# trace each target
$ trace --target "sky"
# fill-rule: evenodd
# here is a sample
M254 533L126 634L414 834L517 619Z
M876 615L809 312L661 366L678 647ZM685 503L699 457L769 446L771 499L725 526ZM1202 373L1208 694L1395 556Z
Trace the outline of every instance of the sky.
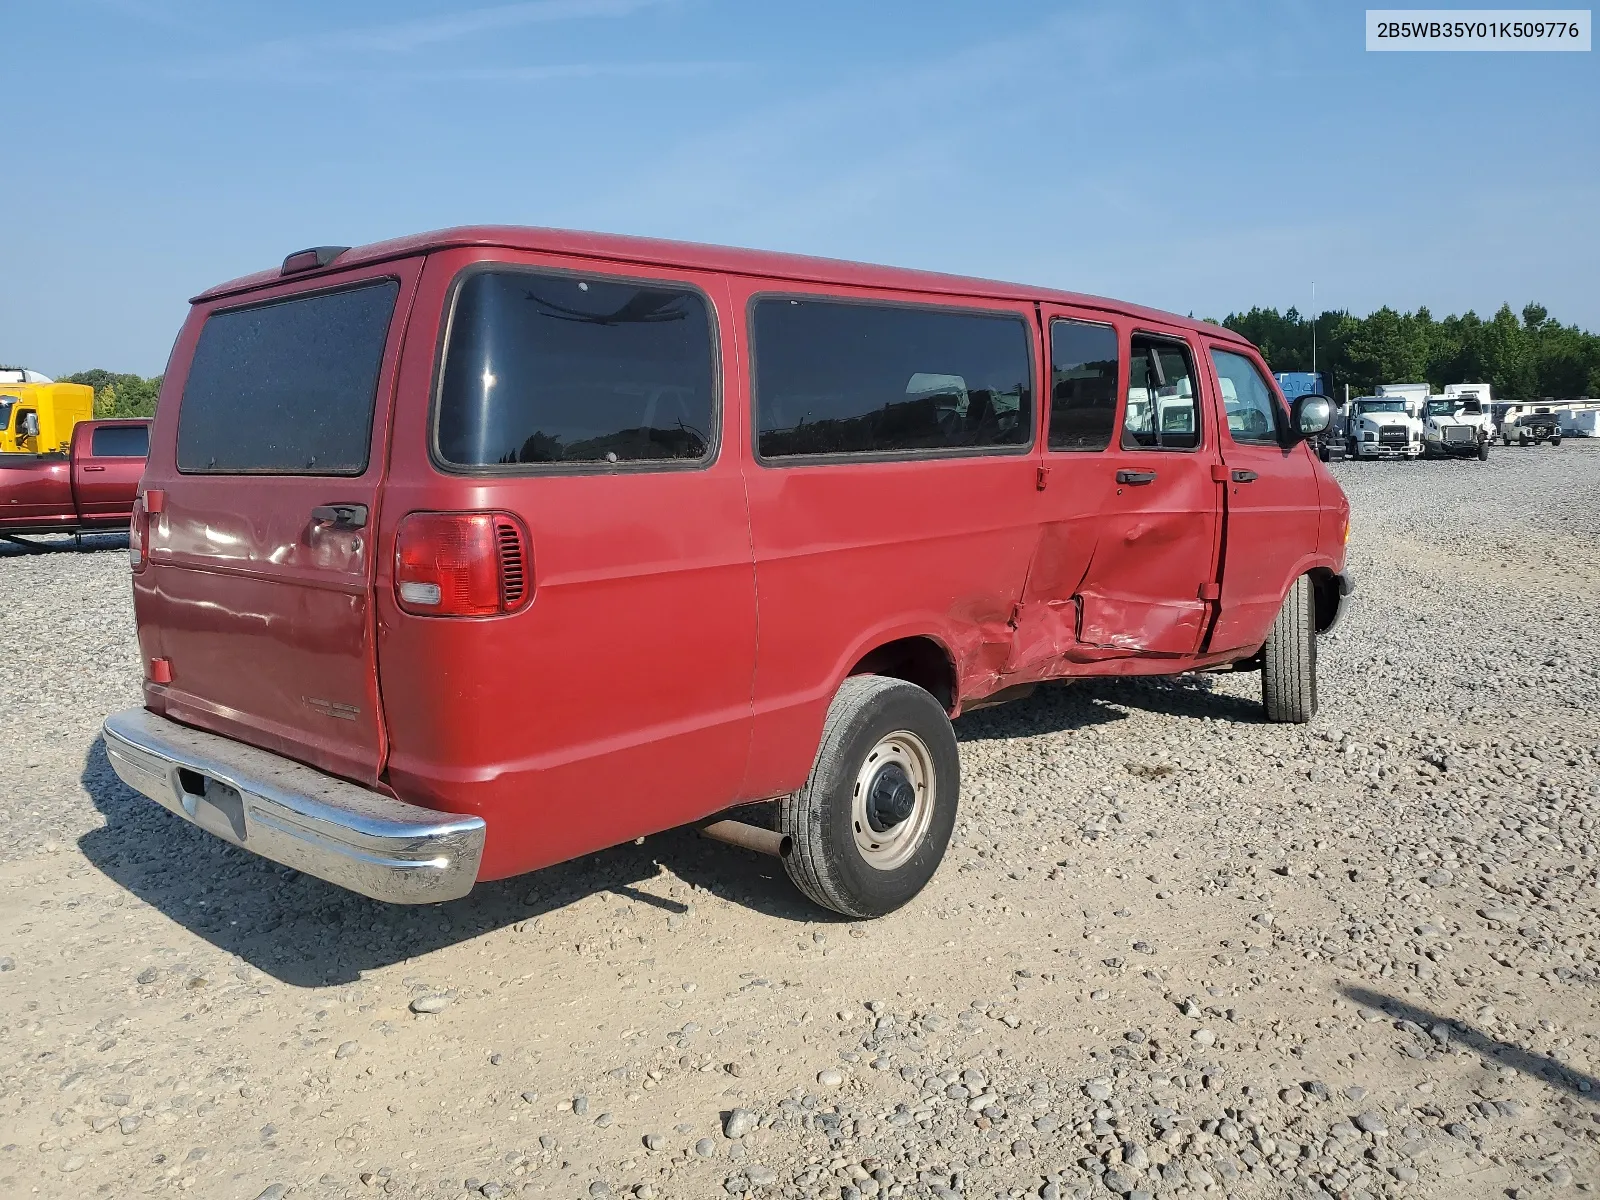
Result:
M0 111L0 361L59 375L91 368L160 373L191 294L314 244L358 244L455 224L510 223L609 231L793 251L1044 284L1212 318L1262 305L1316 309L1430 308L1435 315L1540 301L1560 320L1600 331L1600 65L1594 53L1367 53L1362 6L1340 2L1048 3L1043 0L529 0L485 5L428 0L56 0L0 5L6 103Z

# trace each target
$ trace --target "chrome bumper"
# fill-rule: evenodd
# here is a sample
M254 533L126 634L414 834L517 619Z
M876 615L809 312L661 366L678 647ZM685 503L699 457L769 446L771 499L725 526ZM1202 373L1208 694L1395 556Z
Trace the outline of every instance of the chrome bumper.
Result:
M173 722L139 707L107 717L103 727L107 755L118 776L128 785L175 814L217 836L265 858L381 901L415 904L450 900L467 894L476 881L487 829L483 818L442 813L396 800L266 751Z

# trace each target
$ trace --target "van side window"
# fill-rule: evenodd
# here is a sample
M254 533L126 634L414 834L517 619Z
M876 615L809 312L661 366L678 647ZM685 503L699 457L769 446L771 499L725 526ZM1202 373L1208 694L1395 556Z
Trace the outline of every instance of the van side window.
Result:
M99 426L92 431L91 452L94 457L147 457L149 450L149 427L145 425Z
M505 268L473 272L458 286L437 404L437 452L446 464L469 467L557 464L689 464L707 461L714 445L716 381L710 313L703 295L690 288Z
M1250 360L1242 355L1213 348L1211 353L1216 369L1226 416L1226 423L1230 439L1239 444L1278 444L1282 417L1272 391Z
M1032 443L1030 330L1022 317L923 307L881 305L788 297L758 299L752 315L757 451L760 458L868 453L876 454L1026 446Z
M1121 442L1123 449L1193 450L1200 445L1199 411L1192 359L1185 343L1162 338L1135 335L1131 341L1130 381Z
M1048 446L1051 451L1101 451L1110 446L1117 402L1118 340L1113 327L1072 320L1056 320L1051 323L1051 402Z

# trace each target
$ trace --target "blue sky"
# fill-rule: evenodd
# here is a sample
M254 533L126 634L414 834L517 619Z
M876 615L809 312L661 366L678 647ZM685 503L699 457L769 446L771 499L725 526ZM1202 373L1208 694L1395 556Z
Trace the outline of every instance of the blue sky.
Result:
M1313 279L1320 307L1430 306L1436 314L1540 300L1559 318L1600 330L1600 62L1591 54L1367 54L1361 6L1343 3L1089 3L818 0L544 0L486 5L434 1L56 0L0 6L6 92L0 226L0 358L57 375L94 366L151 374L161 370L190 294L312 243L354 243L473 221L542 224L757 246L1044 283L1215 317L1255 304L1308 309Z

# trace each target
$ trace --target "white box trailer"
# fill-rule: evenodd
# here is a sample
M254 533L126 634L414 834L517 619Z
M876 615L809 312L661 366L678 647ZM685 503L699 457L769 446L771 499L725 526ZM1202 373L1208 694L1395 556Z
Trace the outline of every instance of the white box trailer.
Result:
M1414 417L1419 416L1425 403L1431 394L1430 385L1424 381L1417 383L1401 383L1376 385L1375 396L1389 399L1398 398L1404 401L1407 413Z
M1576 402L1558 413L1561 435L1571 437L1600 437L1600 402L1585 401Z
M1487 412L1493 402L1492 387L1489 383L1456 383L1446 385L1444 395L1449 398L1462 397L1475 395Z

